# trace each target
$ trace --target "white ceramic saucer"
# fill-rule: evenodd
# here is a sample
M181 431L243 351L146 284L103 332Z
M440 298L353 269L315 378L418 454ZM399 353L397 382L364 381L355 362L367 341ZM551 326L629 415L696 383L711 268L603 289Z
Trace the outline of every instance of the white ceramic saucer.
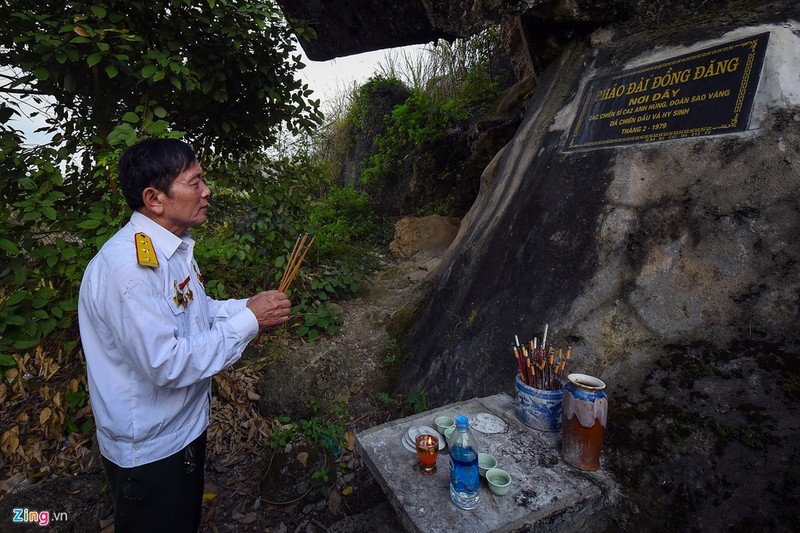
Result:
M445 444L445 440L443 436L434 429L427 426L412 426L408 431L401 439L403 446L410 451L416 453L415 442L416 436L420 434L430 434L437 437L438 441L439 450L443 449Z
M476 430L487 434L500 433L506 430L506 424L503 420L492 414L488 413L480 413L469 419L470 427Z

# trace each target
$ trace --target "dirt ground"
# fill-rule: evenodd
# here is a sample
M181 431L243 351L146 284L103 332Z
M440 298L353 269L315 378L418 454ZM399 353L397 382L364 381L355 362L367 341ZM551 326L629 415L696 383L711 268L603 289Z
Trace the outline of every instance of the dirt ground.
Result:
M407 403L390 398L386 390L387 378L397 363L386 328L396 315L414 306L424 294L438 264L438 254L419 253L410 259L399 261L387 258L383 268L362 285L358 297L341 303L342 333L319 342L292 345L275 357L269 356L269 363L259 370L258 393L261 413L269 417L289 413L293 420L313 418L307 407L311 400L319 406L321 416L326 407L341 408L347 439L339 457L329 458L335 464L328 485L320 487L309 486L303 473L289 472L297 480L295 484L275 481L270 474L278 470L285 481L289 468L274 469L275 462L283 458L292 463L296 451L307 443L293 442L294 448L287 453L268 451L247 455L243 461L228 471L213 459L207 471L208 491L220 494L205 507L204 530L218 532L249 531L308 532L326 531L346 518L361 514L386 502L383 492L355 451L354 433L411 414ZM397 531L383 514L377 523L370 518L369 531L381 526L386 531ZM365 530L362 523L353 530Z
M341 303L342 334L314 343L274 339L281 349L265 346L253 348L234 369L216 379L206 465L206 483L202 532L325 532L337 523L370 510L387 508L383 493L355 451L354 433L410 413L408 404L391 398L385 391L387 375L397 363L385 328L396 314L411 305L422 295L439 259L434 255L419 254L406 261L385 260L384 268L364 283L358 297ZM37 523L13 524L14 508L49 512L49 527L58 532L113 532L113 515L95 445L80 473L30 480L18 475L5 478L0 489L0 531L32 531L41 529ZM279 488L264 480L283 456L294 457L309 443L296 440L277 452L267 444L269 435L281 427L275 417L290 411L299 419L310 399L322 406L334 404L342 407L338 424L344 426L346 439L337 457L327 456L329 479L315 482L308 477L319 465L310 463L306 472L287 478L284 468L278 478L285 480ZM395 531L390 510L377 524L353 526L357 530L378 527L385 531ZM312 382L304 381L302 376L329 376ZM338 526L345 532L352 526Z

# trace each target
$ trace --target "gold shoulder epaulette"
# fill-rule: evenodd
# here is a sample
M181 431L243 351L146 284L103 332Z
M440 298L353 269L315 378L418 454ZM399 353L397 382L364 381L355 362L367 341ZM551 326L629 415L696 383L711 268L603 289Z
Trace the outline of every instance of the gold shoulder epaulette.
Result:
M154 268L158 268L159 264L156 253L153 246L151 238L143 232L135 233L134 240L135 238L137 260L140 265Z

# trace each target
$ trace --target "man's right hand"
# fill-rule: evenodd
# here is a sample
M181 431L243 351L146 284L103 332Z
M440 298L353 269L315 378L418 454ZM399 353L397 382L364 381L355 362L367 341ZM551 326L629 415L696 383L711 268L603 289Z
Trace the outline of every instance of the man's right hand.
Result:
M275 326L284 323L288 320L291 308L291 303L287 296L283 293L275 290L270 290L261 292L249 298L246 305L252 311L256 318L260 328L265 328Z

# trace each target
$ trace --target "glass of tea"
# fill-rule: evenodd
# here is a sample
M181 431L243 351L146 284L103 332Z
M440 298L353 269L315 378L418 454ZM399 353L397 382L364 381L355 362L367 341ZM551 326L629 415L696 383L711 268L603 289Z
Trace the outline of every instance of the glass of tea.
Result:
M415 440L417 455L419 459L421 472L425 475L430 475L436 472L436 463L439 447L438 437L430 434L419 434Z

